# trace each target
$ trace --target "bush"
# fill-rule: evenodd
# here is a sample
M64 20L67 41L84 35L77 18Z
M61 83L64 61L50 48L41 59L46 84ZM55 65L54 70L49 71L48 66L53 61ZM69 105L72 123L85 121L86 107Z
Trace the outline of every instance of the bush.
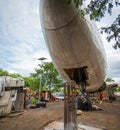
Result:
M31 100L31 104L36 104L38 101L38 99L34 98L32 99Z

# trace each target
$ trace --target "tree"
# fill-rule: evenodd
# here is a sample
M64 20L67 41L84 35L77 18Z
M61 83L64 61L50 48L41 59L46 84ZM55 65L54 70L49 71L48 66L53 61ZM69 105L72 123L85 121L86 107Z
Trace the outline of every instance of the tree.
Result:
M20 74L10 73L7 75L13 78L22 77Z
M31 76L27 77L23 77L25 81L25 86L28 87L29 87L33 90L38 90L39 86L39 79L37 78L35 78Z
M112 15L112 11L113 7L115 7L116 5L116 7L120 6L120 4L119 0L91 0L89 4L87 5L88 6L83 8L85 9L81 9L80 12L81 16L84 17L84 15L88 14L91 20L100 21L105 15L107 11L108 13L108 14ZM102 27L101 29L101 33L103 33L103 32L107 34L107 39L109 43L112 39L115 41L113 48L114 47L115 49L120 48L120 14L119 14L112 24L108 27ZM66 0L64 1L68 4L70 4L74 3L76 6L77 7L81 6L88 0Z
M0 69L0 76L8 76L9 72L8 74L8 71L4 70L1 68Z
M10 73L6 70L2 70L4 69L0 68L0 76L9 76L13 78L22 77L20 74L12 73Z
M52 62L49 62L45 63L43 67L44 69L44 76L46 80L46 84L48 85L49 89L49 91L51 91L51 87L55 85L53 84L60 84L61 82L60 78L58 77L59 75L58 71L57 71Z
M52 62L46 62L43 64L39 64L38 67L40 68L36 69L35 68L35 73L31 73L31 77L32 76L35 78L39 78L37 79L41 80L41 86L48 86L48 90L51 91L52 88L56 87L57 88L59 84L59 87L62 86L63 80L60 76L58 72L54 66Z

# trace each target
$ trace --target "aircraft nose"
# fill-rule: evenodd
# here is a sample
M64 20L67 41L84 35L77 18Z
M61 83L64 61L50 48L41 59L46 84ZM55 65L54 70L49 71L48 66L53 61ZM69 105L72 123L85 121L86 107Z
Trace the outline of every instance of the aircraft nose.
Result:
M76 6L68 5L63 1L65 0L41 0L40 3L40 10L41 14L40 15L42 23L41 23L44 28L49 29L56 29L60 28L64 26L74 19L74 17L78 14L78 10L74 7Z

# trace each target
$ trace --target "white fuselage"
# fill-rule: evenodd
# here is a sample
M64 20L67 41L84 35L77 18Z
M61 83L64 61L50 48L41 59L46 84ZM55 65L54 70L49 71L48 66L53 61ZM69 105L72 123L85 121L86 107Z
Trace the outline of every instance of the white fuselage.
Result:
M41 17L41 21L44 34L49 51L53 61L60 73L67 81L71 81L69 77L64 70L65 69L74 68L78 68L82 67L87 66L87 71L89 79L86 81L91 85L87 87L88 92L89 91L93 91L97 90L104 81L106 71L105 56L104 50L100 36L97 28L95 24L88 19L87 17L83 18L80 17L79 10L74 7L74 6L70 5L66 5L63 0L41 0L40 7Z

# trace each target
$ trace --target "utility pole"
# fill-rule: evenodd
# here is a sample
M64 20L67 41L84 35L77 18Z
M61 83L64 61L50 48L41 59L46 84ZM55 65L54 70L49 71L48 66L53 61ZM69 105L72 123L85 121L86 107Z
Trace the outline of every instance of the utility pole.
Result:
M38 98L40 102L40 98L41 86L42 74L41 74L40 78L40 82L38 92L39 93ZM37 59L41 61L41 65L43 65L43 61L48 58L42 57ZM41 67L41 69L42 69L42 68Z

